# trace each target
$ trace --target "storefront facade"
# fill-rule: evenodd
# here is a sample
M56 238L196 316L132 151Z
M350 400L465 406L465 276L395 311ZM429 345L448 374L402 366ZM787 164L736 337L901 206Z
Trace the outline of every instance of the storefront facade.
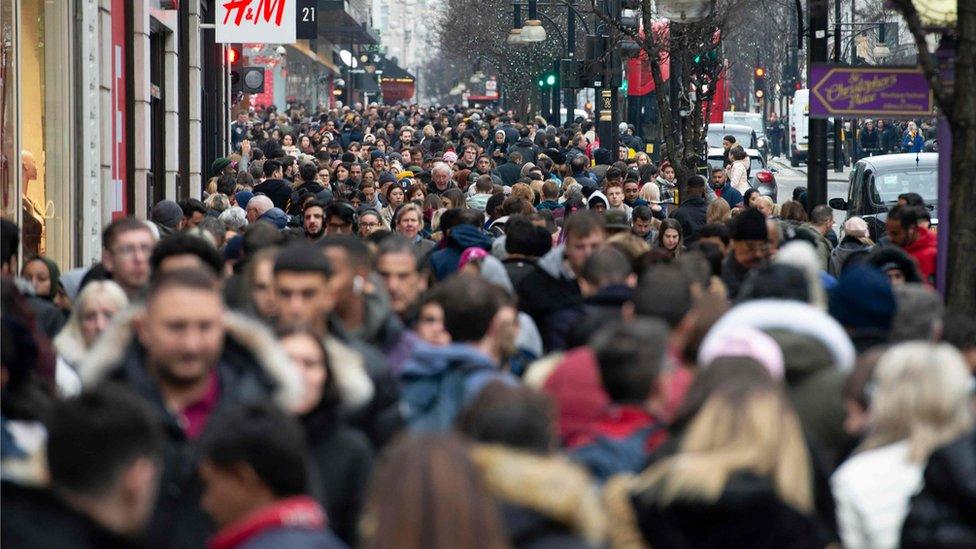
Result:
M21 259L44 254L64 265L73 264L77 248L77 229L72 222L77 218L78 186L73 185L78 167L73 153L76 149L77 110L74 54L75 32L72 2L44 0L0 0L0 111L3 115L0 130L0 215L17 223L22 229Z

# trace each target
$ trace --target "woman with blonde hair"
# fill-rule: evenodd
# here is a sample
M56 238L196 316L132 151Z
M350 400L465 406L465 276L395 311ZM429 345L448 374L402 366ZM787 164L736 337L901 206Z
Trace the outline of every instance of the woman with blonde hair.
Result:
M608 483L605 493L607 502L619 525L620 532L611 532L615 546L629 543L654 547L824 547L827 538L815 517L811 462L798 417L779 383L760 367L750 362L755 368L738 371L751 374L731 377L711 388L683 430L677 452L653 465L637 478L620 477Z
M644 200L649 204L655 218L664 220L667 217L661 205L660 185L655 181L651 181L644 184L639 192L639 198Z
M706 213L706 224L717 223L728 223L731 219L731 208L728 202L722 198L718 198L709 204Z
M830 480L836 503L838 524L842 541L846 548L879 548L898 547L902 527L911 496L921 488L923 481L922 472L929 455L937 448L969 431L973 424L972 400L973 380L960 353L952 346L944 343L910 342L891 347L880 358L874 374L868 413L868 435L852 457L839 467Z
M58 361L76 370L85 355L105 328L110 324L114 316L126 308L130 303L123 289L112 280L90 282L83 288L76 299L74 308L65 326L54 339L53 343L58 353Z

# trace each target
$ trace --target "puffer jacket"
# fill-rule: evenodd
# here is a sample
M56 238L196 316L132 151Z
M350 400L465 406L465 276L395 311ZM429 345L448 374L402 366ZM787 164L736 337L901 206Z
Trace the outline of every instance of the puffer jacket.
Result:
M924 472L924 486L920 493L912 498L909 511L902 528L901 545L904 549L922 548L929 549L976 547L976 430L932 453Z

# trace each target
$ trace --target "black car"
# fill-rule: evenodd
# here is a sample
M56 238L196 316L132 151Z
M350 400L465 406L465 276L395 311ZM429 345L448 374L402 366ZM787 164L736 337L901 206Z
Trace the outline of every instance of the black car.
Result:
M910 192L919 194L924 200L927 208L933 213L932 226L937 225L938 221L935 216L938 200L938 153L905 153L864 158L856 162L850 173L850 185L847 199L835 198L828 201L831 207L838 210L845 210L848 218L857 216L863 218L868 224L871 238L876 241L885 233L885 226L888 211L897 203L899 195Z

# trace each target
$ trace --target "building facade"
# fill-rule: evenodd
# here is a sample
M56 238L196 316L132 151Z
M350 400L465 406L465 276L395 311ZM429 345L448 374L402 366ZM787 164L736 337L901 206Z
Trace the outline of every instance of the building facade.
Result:
M214 22L217 0L0 0L0 216L14 221L23 229L21 259L45 254L65 269L90 265L101 257L101 230L114 219L122 216L148 217L150 206L160 200L201 196L212 161L229 153L229 127L236 104L232 104L226 46L215 43ZM371 27L370 0L318 0L317 36L283 48L262 46L249 61L267 66L269 101L283 108L291 101L313 106L334 104L334 85L342 70L334 60L340 48L379 42Z

